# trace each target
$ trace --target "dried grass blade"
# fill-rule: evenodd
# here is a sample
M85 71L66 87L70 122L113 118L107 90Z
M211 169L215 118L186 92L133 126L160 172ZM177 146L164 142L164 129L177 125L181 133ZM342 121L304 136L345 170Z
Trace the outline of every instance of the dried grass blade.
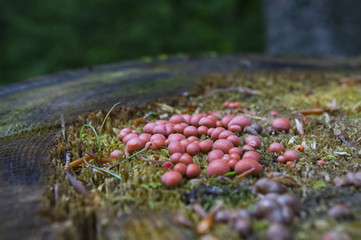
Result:
M240 179L247 176L248 175L252 173L255 169L256 168L252 168L248 170L237 176L238 179Z
M77 180L67 171L65 173L68 179L70 184L75 190L75 191L84 197L87 198L89 195L88 191L85 188L81 183Z
M299 119L295 119L296 124L296 128L298 132L300 135L304 135L304 131L302 123L297 120Z

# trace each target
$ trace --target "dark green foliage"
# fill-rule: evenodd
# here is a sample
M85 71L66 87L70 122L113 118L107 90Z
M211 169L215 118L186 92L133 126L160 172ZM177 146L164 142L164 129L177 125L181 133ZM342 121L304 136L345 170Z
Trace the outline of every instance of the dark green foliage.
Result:
M163 0L151 1L141 0L135 1L127 0L117 1L113 0L99 1L95 0L79 1L63 0L65 1L13 0L13 1L0 1L0 83L5 83L22 80L31 77L71 68L79 68L147 56L156 56L160 54L193 53L203 53L213 51L221 53L231 53L262 52L264 45L262 14L260 1L213 0L209 1L204 0L198 1Z

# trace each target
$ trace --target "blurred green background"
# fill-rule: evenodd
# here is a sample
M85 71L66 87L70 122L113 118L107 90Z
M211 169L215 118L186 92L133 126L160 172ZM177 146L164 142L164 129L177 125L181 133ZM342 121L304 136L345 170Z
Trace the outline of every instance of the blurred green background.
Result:
M153 0L64 0L60 1L48 0L13 0L0 2L0 84L14 82L37 76L68 69L80 68L94 65L118 62L124 60L141 58L145 56L155 57L161 54L202 54L212 51L222 54L237 53L259 53L264 51L265 41L261 2L260 0Z

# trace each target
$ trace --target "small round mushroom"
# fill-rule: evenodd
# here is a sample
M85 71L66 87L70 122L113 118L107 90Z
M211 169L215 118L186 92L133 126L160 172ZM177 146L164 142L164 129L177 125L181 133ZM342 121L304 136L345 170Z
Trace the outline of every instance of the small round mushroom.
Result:
M253 230L252 222L248 220L244 219L237 219L234 224L234 228L237 233L244 238L245 238L251 234L252 234Z
M254 185L253 189L253 193L255 194L259 193L264 195L268 193L276 193L280 194L286 192L286 190L283 185L279 182L268 178L261 178L263 179L259 179Z
M143 134L139 135L139 139L140 137L143 141L148 142L151 140L151 135L148 133L141 133Z
M261 142L259 138L260 137L255 136L251 135L253 136L248 136L246 139L246 144L251 146L255 148L259 148L260 146Z
M292 150L286 150L288 151L284 152L283 156L285 157L286 161L288 161L297 162L299 159L299 155L296 151Z
M164 140L163 140L160 138L154 138L156 139L152 139L150 142L151 144L150 149L154 150L158 150L163 148L164 146Z
M194 126L188 126L184 129L183 133L185 137L196 136L198 135L198 129Z
M198 130L198 136L207 135L208 129L206 126L202 126L198 127L197 132Z
M188 165L186 171L186 177L190 179L190 178L194 178L198 177L201 173L201 169L200 168L197 164L192 163Z
M215 127L217 126L216 122L217 124L217 118L214 117L210 115L207 116L202 118L201 118L199 122L199 125L208 127L209 128Z
M261 125L257 123L252 123L250 127L254 129L258 134L261 134L263 129L262 130L262 126Z
M291 167L293 164L293 162L291 161L287 161L286 164L287 167Z
M137 136L138 137L135 137L129 140L126 145L127 150L130 154L140 150L145 147L146 142Z
M226 131L226 129L222 127L218 127L214 129L211 133L211 137L213 140L217 140L218 139L220 134L224 131Z
M299 215L303 207L300 201L293 195L288 193L284 193L286 194L279 195L276 200L281 206L287 206L292 209L295 214ZM268 195L267 193L266 198Z
M170 117L169 120L170 123L177 124L185 122L185 120L182 115L174 115Z
M193 163L193 159L192 156L187 153L184 153L180 158L179 162L180 160L180 162L185 164L188 165L192 163Z
M165 136L167 135L167 129L165 125L163 125L157 124L159 125L155 126L153 130L153 134L161 134Z
M228 123L228 128L233 125L237 125L243 128L247 126L250 126L252 124L249 118L245 116L241 115L239 115L235 117Z
M199 144L195 142L193 142L189 144L186 148L186 152L192 156L197 155L200 151L201 150Z
M191 116L188 114L182 114L183 117L185 121L185 123L189 124L187 125L191 124Z
M269 147L269 149L268 147L269 152L279 153L280 152L284 152L285 149L283 145L279 143L272 143Z
M240 145L241 141L239 137L235 135L231 135L229 136L228 136L226 140L230 141L233 145L234 146L236 147Z
M171 154L170 159L170 161L174 164L178 163L182 155L182 153L178 152L174 152L176 153Z
M187 167L188 166L183 163L177 163L173 168L173 170L177 171L183 175L187 174L186 173Z
M281 163L286 163L287 160L286 160L284 156L278 156L277 159L278 162Z
M240 148L236 147L234 147L229 150L229 154L235 153L239 155L240 156L244 155L243 154L243 152Z
M351 220L355 217L354 216L352 212L346 205L342 204L337 204L328 211L328 215L333 218L337 220Z
M123 137L123 142L126 143L130 140L134 138L138 138L138 135L134 133L131 133L127 134L127 135Z
M238 133L242 132L242 127L238 125L228 125L228 130L232 131L233 132L240 132Z
M217 149L222 151L222 152L226 154L227 153L228 153L231 148L234 147L232 143L229 141L225 139L220 139L216 140L213 144L213 149L217 150Z
M280 204L275 200L264 198L263 198L254 205L253 212L254 216L259 219L266 218L279 221L280 220L282 220L282 218L281 214L282 208ZM276 216L277 213L280 216Z
M199 143L200 151L205 154L206 153L208 153L212 148L213 142L211 140L207 139L207 140L202 141Z
M167 139L169 143L174 142L179 142L186 138L183 134L177 133L172 133L174 134L170 134Z
M191 125L196 126L194 127L199 127L199 123L200 119L204 117L205 116L207 115L205 114L196 114L192 116L191 119Z
M183 133L184 129L189 125L186 123L178 123L180 124L175 124L173 128L173 131L176 133Z
M229 167L228 163L222 160L212 160L214 161L210 162L207 168L207 175L210 176L222 176L230 171L230 167Z
M244 133L255 135L258 135L257 131L250 126L246 126L243 130L243 134Z
M112 151L110 155L110 158L114 158L117 159L120 158L118 157L123 158L123 152L120 150L114 150L116 151Z
M261 164L260 164L256 161L250 158L243 158L242 160L238 161L234 167L234 169L238 175L245 172L253 168L255 168L254 169L251 174L252 176L256 176L260 174L262 172L263 168Z
M124 137L128 134L132 132L133 131L129 128L125 128L121 130L118 136L119 140L123 140Z
M149 134L153 133L154 128L158 125L155 123L147 123L143 128L143 132L146 133L151 133Z
M231 116L226 116L224 117L223 117L221 121L223 126L226 127L228 126L228 123L234 118Z
M223 151L219 150L213 150L209 152L208 155L208 161L211 162L215 160L217 160L221 159L224 155Z
M255 150L252 146L248 145L244 145L241 150L244 152L248 151L252 151Z
M187 139L184 139L180 141L181 145L186 149L189 144L192 143L191 141Z
M163 174L161 180L162 184L166 186L168 188L172 188L177 186L181 184L182 180L182 176L178 171L172 170L173 171L168 171Z
M290 128L291 130L291 125L289 121L290 120L288 120L284 118L277 118L272 121L272 128L277 131L284 131L289 132Z
M296 145L295 148L295 149L301 151L299 152L304 152L304 146L300 145Z
M179 142L171 142L170 144L169 142L168 149L169 153L172 154L177 152L180 153L184 153L185 151L185 149L183 145Z
M151 140L158 139L163 141L163 143L166 139L166 137L162 134L156 133L158 134L155 134L151 136Z
M242 158L250 158L258 162L261 160L261 155L258 153L254 151L248 151L246 152L245 152Z
M234 135L234 133L233 132L229 130L224 130L226 131L221 132L218 137L220 139L228 139L226 138L232 135Z

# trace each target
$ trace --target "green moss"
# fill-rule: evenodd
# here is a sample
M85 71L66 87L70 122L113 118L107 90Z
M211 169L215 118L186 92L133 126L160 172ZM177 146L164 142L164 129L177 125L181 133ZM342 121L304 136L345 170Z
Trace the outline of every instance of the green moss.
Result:
M326 222L327 227L322 229L314 229L310 226L325 218L325 211L332 205L344 200L357 198L358 189L349 188L339 189L330 184L333 178L355 170L359 164L359 155L356 142L359 138L361 90L360 84L342 89L337 79L345 75L341 73L303 72L281 72L277 73L259 72L238 72L229 75L211 74L202 76L195 95L168 100L167 105L154 103L131 110L127 109L116 110L110 117L101 140L106 154L110 154L109 146L119 143L115 132L124 127L132 127L141 130L142 126L134 126L136 117L141 117L152 111L147 117L152 121L183 111L208 112L217 112L221 116L228 114L223 107L224 101L241 101L244 109L249 111L246 115L263 126L264 130L260 137L263 145L258 151L262 156L261 164L267 169L260 176L265 177L268 172L284 172L284 177L277 180L286 184L289 190L300 197L305 206L305 210L296 224L292 225L295 239L315 239L334 226L332 222ZM83 156L86 151L96 151L95 140L90 131L86 133L84 141L78 139L80 127L85 123L90 123L94 126L100 125L105 113L99 112L80 117L78 122L68 132L68 143L64 144L60 138L52 153L56 177L52 179L53 186L58 186L58 199L50 201L49 208L55 208L56 215L75 220L73 216L90 209L97 209L97 215L106 210L107 218L113 219L137 212L167 213L171 215L180 210L196 226L201 218L191 209L191 204L198 203L207 211L211 209L217 200L223 199L225 209L251 208L258 198L250 192L251 186L260 178L248 176L241 179L231 176L222 179L208 178L206 174L207 159L205 155L200 154L193 159L203 170L199 178L201 183L193 183L186 179L176 189L168 189L159 183L164 171L161 164L147 162L135 157L127 161L113 160L108 166L114 166L110 170L122 177L122 181L104 176L85 165L71 171L87 188L92 190L90 199L82 199L66 181L61 166L65 147L72 153L72 160ZM328 107L335 97L340 110L318 116L307 116L307 123L304 127L305 135L300 136L294 128L288 133L270 134L266 129L274 118L269 112L276 109L278 116L290 119L295 127L294 119L302 120L294 110ZM280 142L289 150L300 144L305 147L305 151L301 153L299 162L290 167L277 162L275 156L268 152L268 146L273 142ZM231 239L239 236L226 224L214 224L210 234L217 237ZM250 95L234 91L211 92L213 88L250 87L259 91L262 95ZM139 154L149 159L164 161L169 159L169 151L165 150L150 151ZM340 140L334 133L334 129L340 129L347 140L356 144L352 147ZM269 223L254 221L255 232L260 229L262 237ZM353 232L353 222L344 224L351 235L360 236ZM361 205L354 200L353 210L360 212ZM320 166L315 163L322 158L326 162L325 166ZM139 230L137 226L129 225L129 229L135 228ZM118 149L124 150L124 146L119 144ZM145 85L146 92L152 86ZM243 143L246 136L241 135ZM98 196L97 205L93 203ZM168 217L163 221L170 221Z

